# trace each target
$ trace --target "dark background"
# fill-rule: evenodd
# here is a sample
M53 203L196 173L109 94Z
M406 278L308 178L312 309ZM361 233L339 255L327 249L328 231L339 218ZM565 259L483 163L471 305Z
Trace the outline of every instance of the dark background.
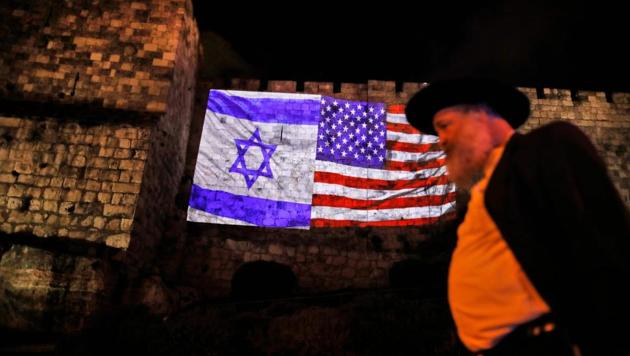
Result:
M364 82L369 79L426 82L450 76L475 75L495 77L516 85L594 90L630 91L630 78L627 70L630 57L626 54L629 40L627 12L619 5L604 1L526 1L506 0L471 1L465 4L442 0L433 2L411 2L407 4L387 2L352 7L341 3L295 2L271 4L219 3L212 1L194 1L194 11L201 30L205 51L205 64L215 69L205 71L205 77L248 77L264 79L309 81Z

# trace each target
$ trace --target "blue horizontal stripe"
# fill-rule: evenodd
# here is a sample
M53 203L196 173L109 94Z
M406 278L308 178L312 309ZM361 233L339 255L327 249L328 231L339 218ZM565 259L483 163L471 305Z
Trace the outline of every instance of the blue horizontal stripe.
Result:
M251 121L271 123L299 124L306 125L318 125L320 118L320 111L321 105L319 100L311 99L293 99L271 98L249 98L233 95L229 95L222 91L212 90L209 95L207 109L215 113L229 115L241 119L246 119Z
M238 195L226 192L207 189L201 187L197 185L193 184L189 203L190 207L212 214L223 217L240 220L254 225L268 227L302 227L310 225L311 204L298 203L281 201Z

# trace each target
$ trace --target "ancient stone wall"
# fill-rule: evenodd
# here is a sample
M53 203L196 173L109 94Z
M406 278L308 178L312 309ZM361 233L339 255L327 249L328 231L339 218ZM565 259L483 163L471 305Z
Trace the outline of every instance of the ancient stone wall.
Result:
M119 303L141 279L157 273L155 263L165 231L164 218L173 212L174 200L183 171L199 53L198 32L190 0L102 1L68 1L12 1L1 4L0 45L0 192L0 323L8 326L54 330L72 330L82 328L90 318L109 305Z
M259 260L276 262L290 267L297 277L299 288L308 292L350 288L384 287L390 285L390 271L397 263L408 259L445 260L447 256L431 255L431 251L440 255L445 249L428 248L430 237L448 240L453 238L452 226L447 221L442 232L415 228L360 228L296 230L268 229L194 223L188 223L188 253L181 272L181 281L196 287L207 296L224 296L229 294L234 273L245 264ZM607 162L611 175L625 202L630 205L629 157L626 148L630 135L630 94L624 93L590 92L543 88L520 88L532 102L532 116L520 130L524 132L554 120L568 120L582 128L594 142ZM188 183L182 194L187 196L194 170L208 90L214 88L227 88L241 90L265 90L279 92L298 92L322 94L350 100L378 101L393 105L404 104L412 94L421 89L424 83L403 83L397 86L396 82L370 81L366 83L334 83L246 80L236 79L226 85L200 82L188 150L186 174ZM443 248L453 241L443 241Z

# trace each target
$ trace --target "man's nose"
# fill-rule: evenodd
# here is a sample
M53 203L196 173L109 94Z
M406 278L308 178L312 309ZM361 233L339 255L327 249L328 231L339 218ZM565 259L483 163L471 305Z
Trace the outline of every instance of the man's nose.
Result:
M448 140L446 136L447 135L443 135L441 133L438 137L438 143L440 147L444 150L447 146L448 144Z

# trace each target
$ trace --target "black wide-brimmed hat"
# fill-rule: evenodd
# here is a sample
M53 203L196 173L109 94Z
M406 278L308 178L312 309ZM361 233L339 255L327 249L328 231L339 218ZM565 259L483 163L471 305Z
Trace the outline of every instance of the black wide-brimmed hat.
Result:
M504 119L513 127L517 128L527 120L530 112L530 107L528 98L516 88L496 80L479 78L461 78L459 79L451 79L433 82L415 94L406 105L405 112L408 122L423 133L436 135L432 122L434 115L439 111L450 106L463 105L475 105L482 104L487 106Z

